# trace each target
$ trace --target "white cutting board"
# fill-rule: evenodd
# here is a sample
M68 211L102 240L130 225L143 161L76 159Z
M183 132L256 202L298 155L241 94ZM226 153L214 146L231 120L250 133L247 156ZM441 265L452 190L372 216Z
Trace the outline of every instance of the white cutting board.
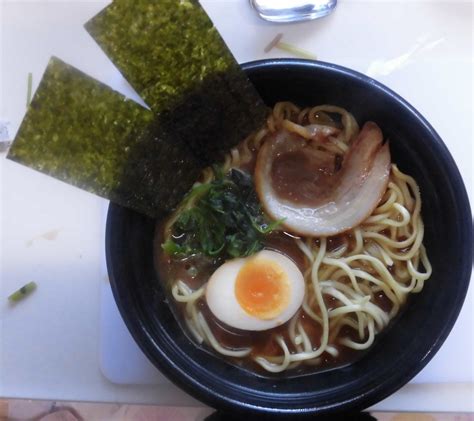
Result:
M146 385L167 383L168 381L149 361L134 341L123 321L114 300L111 288L109 283L104 281L101 286L100 332L100 364L101 370L107 379L114 383L121 384L142 384Z

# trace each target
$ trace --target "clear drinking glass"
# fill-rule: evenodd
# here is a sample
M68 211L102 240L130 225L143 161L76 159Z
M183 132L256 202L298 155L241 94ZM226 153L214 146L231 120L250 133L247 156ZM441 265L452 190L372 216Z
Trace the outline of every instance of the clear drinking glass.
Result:
M327 15L334 9L337 3L337 0L250 0L250 3L258 13L260 17L266 20L274 22L292 22L319 18Z

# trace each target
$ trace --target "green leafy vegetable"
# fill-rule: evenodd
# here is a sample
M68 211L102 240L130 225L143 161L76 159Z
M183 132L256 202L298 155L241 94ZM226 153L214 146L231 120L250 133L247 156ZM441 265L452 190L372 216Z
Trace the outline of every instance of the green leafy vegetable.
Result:
M202 254L212 257L221 256L225 258L234 257L248 256L262 249L262 241L264 236L276 228L282 221L268 222L263 213L250 176L238 170L233 170L225 176L215 169L216 177L212 182L195 186L188 195L183 210L179 215L173 226L173 239L168 238L162 246L165 252L171 255L179 255ZM193 206L185 206L192 200Z

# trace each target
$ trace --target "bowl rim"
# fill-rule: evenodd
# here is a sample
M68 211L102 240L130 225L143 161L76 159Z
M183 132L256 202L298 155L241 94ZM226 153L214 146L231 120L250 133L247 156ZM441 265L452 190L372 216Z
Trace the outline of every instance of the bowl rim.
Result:
M208 405L221 408L231 409L240 413L246 412L270 414L274 416L302 415L327 413L335 411L358 410L368 407L385 398L400 388L422 370L440 348L449 334L462 308L470 281L471 265L463 264L456 295L456 306L450 311L441 331L431 344L423 357L410 370L402 370L394 383L392 378L385 378L366 393L338 402L337 404L319 405L315 407L274 408L267 406L260 406L234 399L197 382L190 374L182 370L163 350L149 332L134 320L125 309L117 284L117 279L112 262L111 245L114 222L119 216L121 206L110 203L106 224L106 262L113 294L121 315L128 329L143 352L172 382L185 391ZM468 223L468 229L462 232L463 238L469 246L462 249L461 262L472 261L472 216L467 193L463 180L454 160L445 144L430 123L411 105L399 95L381 83L357 71L332 63L302 59L265 59L243 63L241 66L244 71L260 70L264 69L281 71L287 68L300 68L306 71L311 68L333 72L351 80L369 84L407 110L430 135L430 140L442 155L448 173L453 177L452 184L457 186L456 194L460 201L461 219L459 223Z

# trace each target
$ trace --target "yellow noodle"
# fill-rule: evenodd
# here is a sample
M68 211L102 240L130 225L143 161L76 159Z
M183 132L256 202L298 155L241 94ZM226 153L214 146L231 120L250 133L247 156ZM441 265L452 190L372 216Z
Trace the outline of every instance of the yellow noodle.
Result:
M369 334L367 339L366 342L362 343L357 343L347 338L344 338L339 341L342 345L344 345L353 349L360 350L366 349L370 347L374 341L375 336L374 323L373 319L370 319L368 323L368 330Z
M266 359L262 357L255 357L255 361L268 371L275 373L281 372L287 369L290 363L290 354L287 346L284 340L280 335L275 339L282 349L284 353L284 358L282 364L275 364L271 363Z

